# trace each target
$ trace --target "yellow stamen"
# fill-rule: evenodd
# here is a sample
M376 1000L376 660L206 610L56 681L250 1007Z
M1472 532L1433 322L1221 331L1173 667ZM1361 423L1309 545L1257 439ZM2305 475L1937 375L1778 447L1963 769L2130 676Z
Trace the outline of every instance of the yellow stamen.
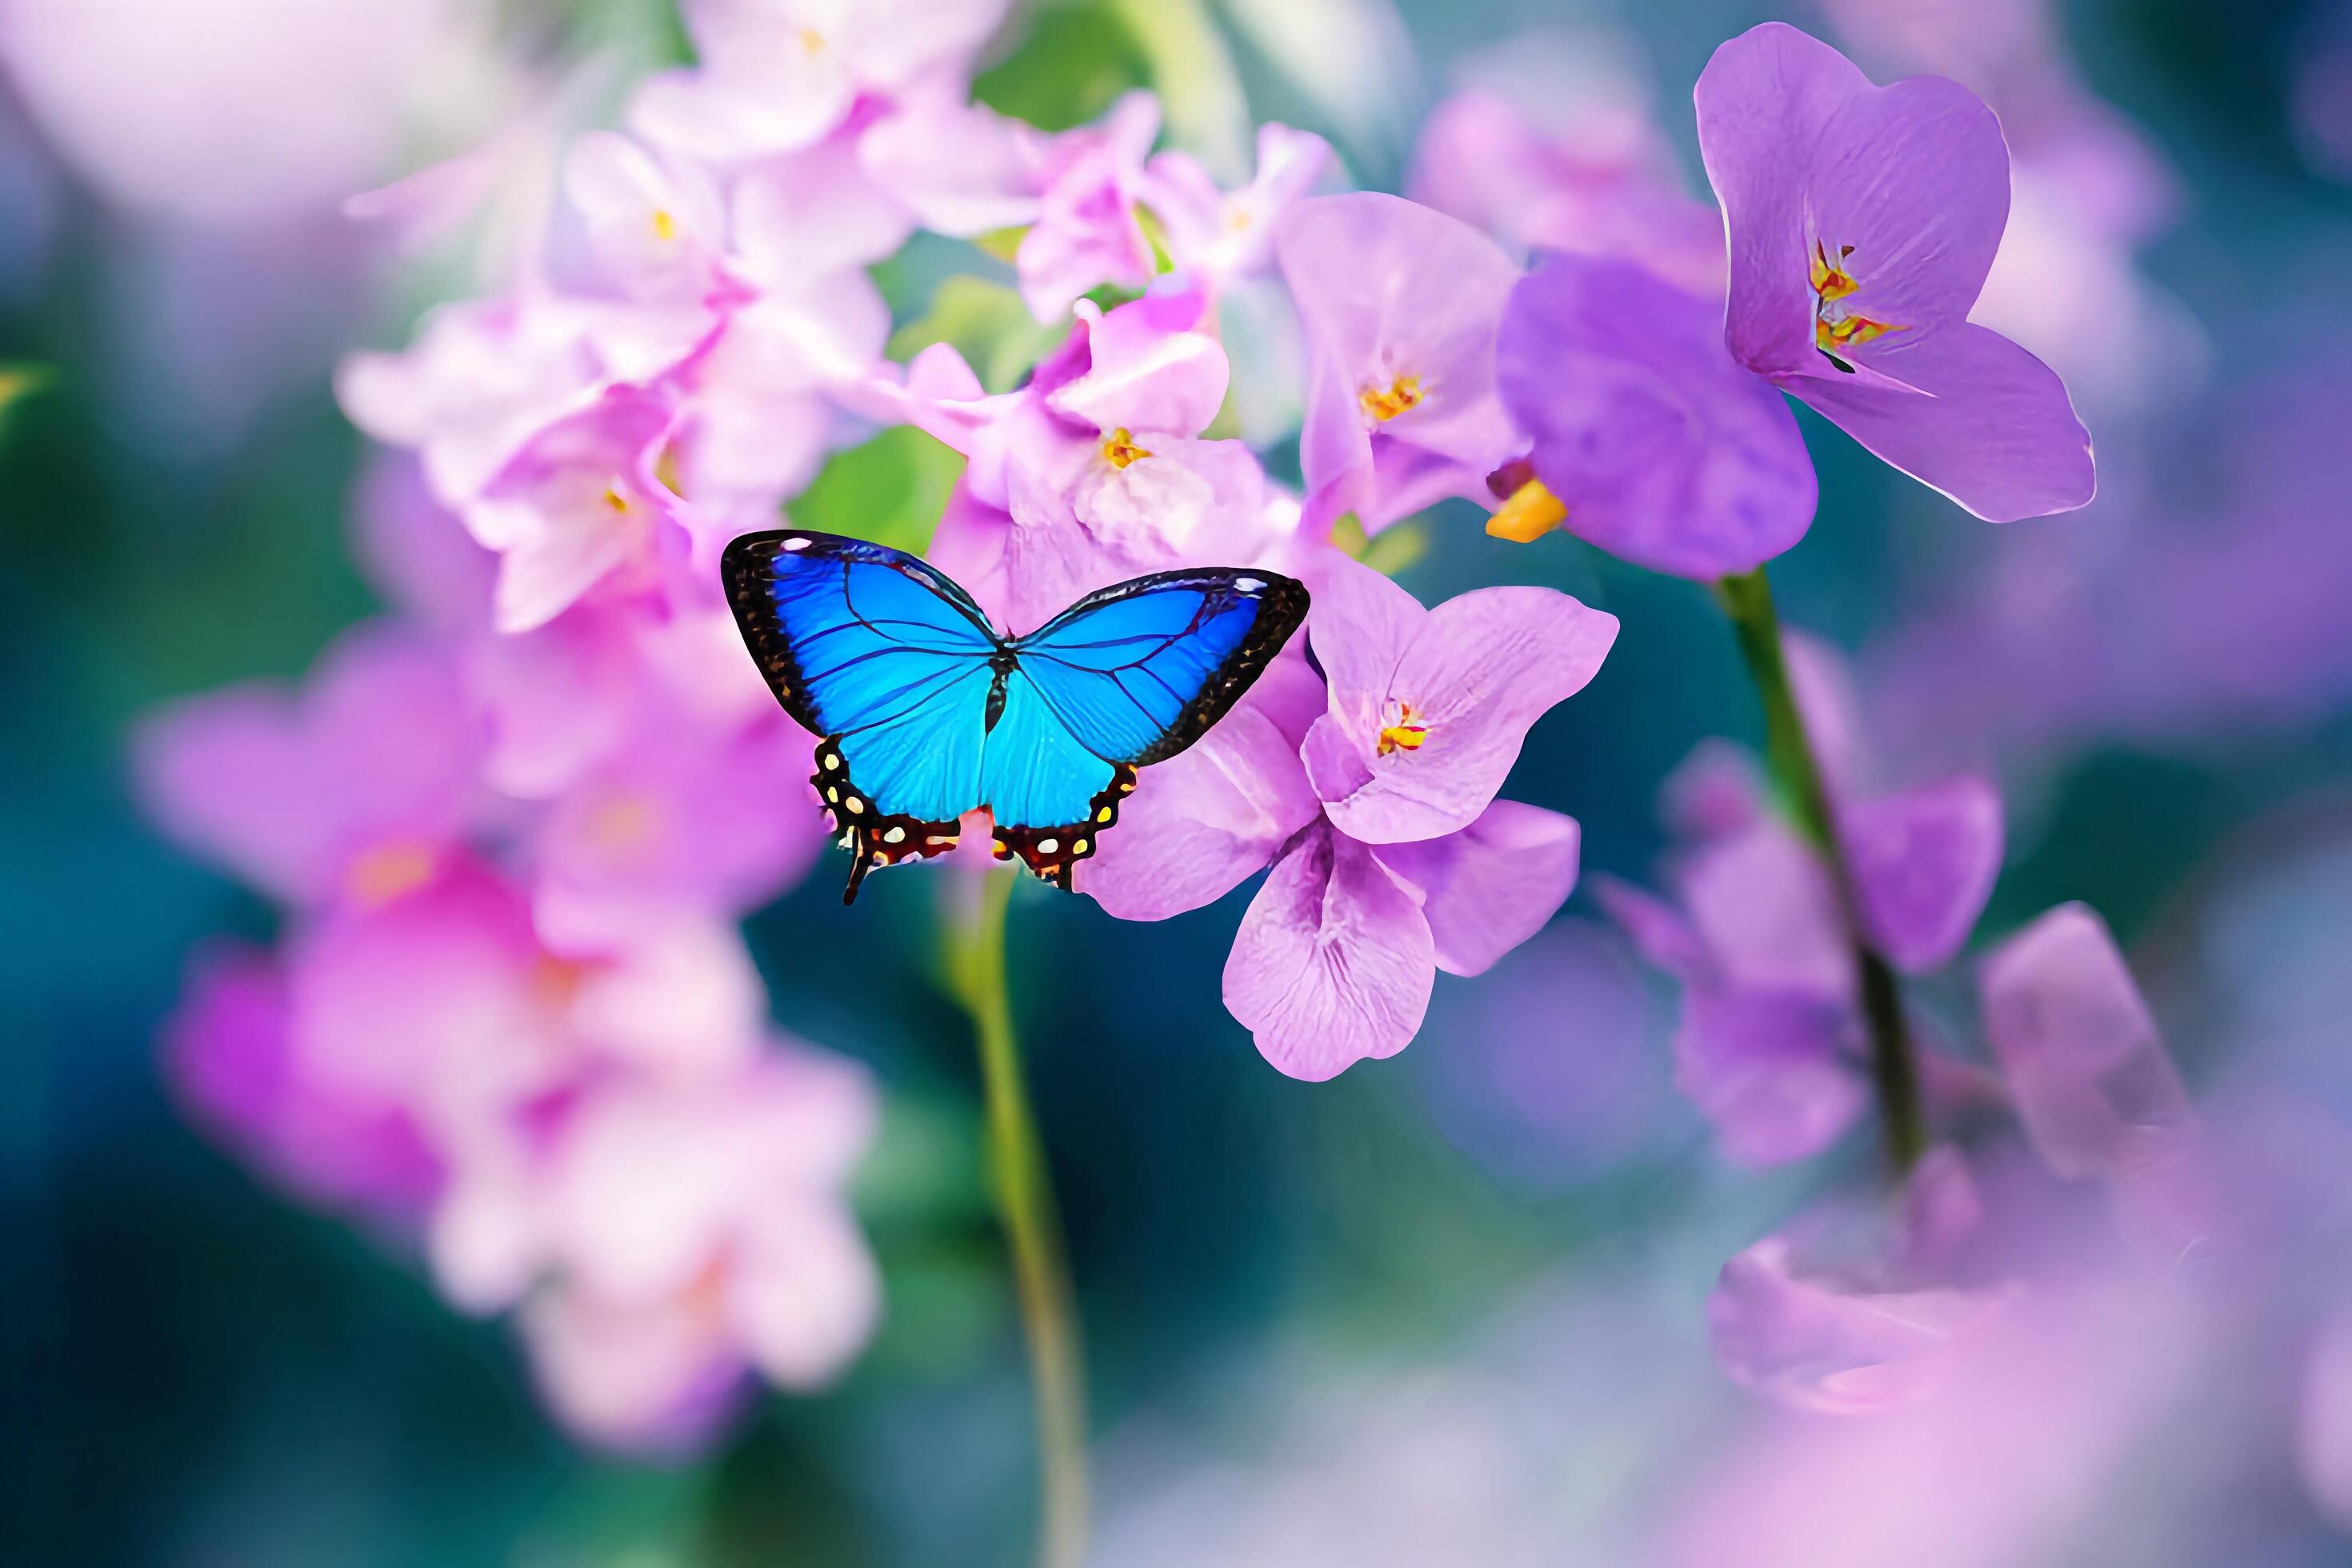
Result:
M616 513L625 513L629 510L630 503L616 481L605 488L603 498L606 505Z
M393 901L426 884L433 877L438 860L431 846L415 842L397 841L376 846L353 858L344 876L352 900L364 907L380 906Z
M1842 269L1844 258L1851 253L1852 247L1843 247L1838 264L1831 263L1822 242L1817 238L1811 268L1811 280L1813 289L1824 300L1834 301L1850 296L1859 290L1860 283Z
M678 237L679 228L675 217L667 209L656 209L652 215L651 226L657 240L666 243L674 242Z
M1424 400L1418 375L1400 375L1392 380L1386 390L1368 385L1360 392L1360 405L1368 416L1377 422L1385 422L1419 405Z
M1568 515L1567 506L1538 479L1529 479L1516 489L1486 523L1486 531L1492 536L1523 543L1530 542L1561 524Z
M797 32L796 40L805 54L813 58L823 51L828 43L825 36L816 28L810 26L802 26Z
M1818 319L1816 326L1817 346L1826 351L1869 342L1889 333L1907 330L1906 326L1875 321L1863 317L1848 315L1834 320Z
M1130 430L1126 427L1118 427L1110 433L1101 445L1102 456L1115 468L1124 469L1135 462L1151 457L1152 453L1134 443Z
M1377 744L1377 753L1385 757L1399 750L1418 751L1424 742L1427 735L1427 727L1412 721L1413 710L1409 705L1400 705L1398 722L1384 727L1380 732Z

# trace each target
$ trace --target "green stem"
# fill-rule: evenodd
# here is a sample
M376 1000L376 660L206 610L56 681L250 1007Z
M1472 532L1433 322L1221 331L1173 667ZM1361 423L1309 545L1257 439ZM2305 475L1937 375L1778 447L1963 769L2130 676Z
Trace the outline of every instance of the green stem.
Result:
M1088 1514L1085 1394L1077 1325L1050 1178L1027 1096L1011 1006L1006 958L1007 911L1014 874L1003 869L988 875L979 893L977 911L951 933L951 977L976 1028L984 1093L991 1191L1010 1247L1016 1291L1032 1371L1040 1454L1041 1518L1038 1561L1045 1568L1074 1568L1084 1560Z
M1777 615L1766 574L1761 568L1720 580L1717 587L1764 708L1767 769L1785 808L1829 867L1856 963L1860 1004L1868 1027L1872 1076L1890 1158L1898 1177L1911 1169L1926 1147L1925 1121L1916 1068L1895 972L1863 935L1853 880L1836 827L1833 805L1823 783L1789 678Z

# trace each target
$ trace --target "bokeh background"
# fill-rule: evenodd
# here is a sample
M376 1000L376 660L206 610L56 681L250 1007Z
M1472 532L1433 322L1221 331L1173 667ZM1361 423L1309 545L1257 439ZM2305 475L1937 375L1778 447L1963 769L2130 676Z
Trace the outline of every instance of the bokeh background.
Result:
M635 1464L583 1450L539 1408L508 1332L445 1308L411 1255L286 1200L190 1128L157 1070L157 1039L193 948L223 931L266 939L271 910L161 842L131 799L126 727L163 700L256 675L290 679L372 605L345 521L364 449L330 388L340 354L404 341L419 309L466 283L391 255L340 203L487 133L546 79L586 78L589 99L681 54L684 35L658 1L0 0L0 1381L6 1402L0 1554L22 1563L287 1564L1014 1563L1027 1548L1034 1475L1023 1367L998 1237L978 1184L971 1034L937 973L932 903L919 878L887 878L845 917L825 868L749 927L780 1017L802 1037L871 1065L888 1109L856 1192L889 1301L880 1340L835 1389L763 1404L727 1443L689 1460ZM2326 0L1234 0L1228 5L1022 4L984 55L979 97L1049 127L1079 123L1133 85L1160 91L1177 135L1232 136L1234 109L1324 132L1361 186L1405 190L1430 109L1474 83L1562 114L1598 103L1652 113L1700 191L1686 94L1717 42L1772 16L1838 40L1881 79L1925 68L1959 77L2002 110L2020 164L2000 323L2065 373L2098 442L2103 496L2086 513L1996 528L1974 521L1809 418L1823 501L1811 537L1774 572L1785 616L1849 653L1874 746L1912 772L1984 764L2008 794L2010 858L1979 936L2080 898L2118 932L2193 1088L2254 1072L2341 1104L2352 1038L2352 9ZM1638 1562L1690 1484L1739 1441L1750 1400L1713 1370L1700 1306L1720 1262L1842 1173L1838 1159L1762 1176L1727 1168L1668 1081L1672 1001L1580 895L1549 931L1478 983L1446 980L1412 1048L1318 1086L1276 1074L1219 1005L1218 978L1241 901L1146 926L1024 887L1013 910L1016 1002L1085 1314L1107 1563ZM1625 633L1594 686L1538 725L1508 792L1581 819L1587 868L1643 879L1663 847L1658 785L1703 737L1755 738L1759 722L1721 617L1699 588L1622 567L1561 534L1526 550L1487 539L1469 509L1435 514L1405 582L1426 601L1486 582L1549 582L1619 615ZM2101 1518L2018 1562L2322 1563L2352 1560L2352 1544L2294 1485L2260 1388L2219 1400L2176 1388L2165 1442L2119 1443L2100 1465ZM899 316L919 316L944 260L918 252L883 269ZM867 470L835 481L846 510L908 505L904 476Z

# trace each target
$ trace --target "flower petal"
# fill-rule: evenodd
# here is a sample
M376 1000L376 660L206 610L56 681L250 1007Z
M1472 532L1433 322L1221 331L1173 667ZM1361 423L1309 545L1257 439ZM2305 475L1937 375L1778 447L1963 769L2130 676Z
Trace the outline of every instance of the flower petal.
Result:
M2060 905L1988 956L1979 974L1986 1037L2009 1079L2019 1116L2035 1150L2053 1171L2064 1177L2116 1177L2147 1165L2193 1123L2188 1099L2132 976L2104 922L2086 905Z
M1824 867L1808 846L1775 821L1695 851L1679 879L1685 906L1729 986L1795 994L1842 1000L1852 995L1853 963L1832 882Z
M1214 337L1200 330L1202 300L1189 294L1146 296L1091 319L1087 340L1091 356L1087 372L1049 393L1044 401L1055 411L1106 432L1123 426L1134 431L1171 431L1191 437L1207 428L1223 401L1231 372L1225 353ZM1081 300L1080 314L1093 312L1092 302Z
M1392 843L1436 837L1469 826L1500 791L1531 725L1549 709L1582 689L1599 668L1617 633L1616 618L1551 589L1499 586L1462 595L1431 611L1404 649L1378 709L1351 716L1357 747L1366 757L1369 783L1326 806L1336 826L1367 842ZM1426 730L1421 745L1379 755L1376 742L1391 704Z
M1959 951L1973 928L1998 876L2003 851L2002 811L2000 795L1989 781L1976 775L1966 775L1899 794L1848 804L1838 812L1838 827L1853 878L1860 918L1874 944L1896 967L1916 974L1939 968Z
M1902 347L1963 321L1980 291L2006 226L2010 199L2010 157L1999 122L1981 100L1954 80L1921 76L1853 96L1841 104L1820 133L1809 184L1814 239L1860 287L1843 304L1853 313L1900 328L1853 356L1901 380ZM1834 377L1842 374L1817 354L1811 374Z
M1435 962L1432 931L1412 895L1360 845L1322 825L1313 828L1279 861L1244 914L1223 974L1223 993L1228 1010L1250 1030L1262 1055L1286 1075L1312 1081L1328 1079L1360 1059L1385 1058L1402 1049L1421 1026L1433 984Z
M1560 255L1522 280L1513 293L1497 345L1498 387L1507 409L1532 438L1536 474L1567 508L1566 530L1635 564L1704 581L1751 569L1797 543L1811 523L1818 496L1813 468L1787 404L1724 351L1717 306L1664 282L1632 261Z
M1785 24L1766 23L1718 47L1697 81L1694 94L1700 149L1708 177L1724 211L1731 258L1725 338L1735 358L1759 374L1808 372L1819 358L1813 342L1814 299L1808 278L1806 210L1813 158L1822 130L1845 100L1871 89L1869 79L1837 50Z
M1366 733L1365 725L1378 719L1401 657L1428 619L1429 612L1406 590L1383 574L1331 550L1313 576L1307 627L1311 650L1328 684L1328 710L1353 736Z
M1567 900L1578 875L1580 832L1573 817L1521 803L1498 799L1466 828L1434 840L1379 846L1374 852L1381 863L1421 892L1423 912L1432 930L1436 965L1449 973L1476 976L1541 930Z
M1076 886L1115 917L1130 920L1160 920L1211 903L1269 864L1289 837L1315 820L1320 807L1298 763L1297 748L1253 698L1239 705L1189 750L1140 773L1137 789L1120 806L1120 819L1076 871Z
M2096 490L2091 441L2057 375L2032 354L1987 328L1963 322L1878 355L1878 363L1926 396L1836 379L1793 378L1784 386L1889 464L1936 489L1975 515L1999 523L2069 510L2086 505Z
M1673 1040L1676 1086L1713 1125L1725 1157L1743 1165L1768 1166L1809 1157L1836 1141L1863 1110L1868 1094L1845 1046L1853 1023L1848 1007L1806 994L1755 991L1718 993L1695 989L1686 994L1684 1014Z

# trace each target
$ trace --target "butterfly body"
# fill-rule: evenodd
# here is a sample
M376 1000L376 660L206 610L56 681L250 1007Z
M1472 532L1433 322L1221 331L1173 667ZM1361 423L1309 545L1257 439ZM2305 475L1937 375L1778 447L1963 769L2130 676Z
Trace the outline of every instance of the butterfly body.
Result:
M1036 630L1019 637L997 631L962 589L919 558L867 542L790 529L736 539L721 559L725 589L751 652L786 711L820 739L813 784L853 858L846 902L870 869L934 857L956 847L963 813L984 805L994 818L992 851L1066 889L1136 784L1136 770L1177 754L1202 735L1244 693L1303 619L1308 595L1295 580L1255 569L1189 569L1154 574L1089 594Z

